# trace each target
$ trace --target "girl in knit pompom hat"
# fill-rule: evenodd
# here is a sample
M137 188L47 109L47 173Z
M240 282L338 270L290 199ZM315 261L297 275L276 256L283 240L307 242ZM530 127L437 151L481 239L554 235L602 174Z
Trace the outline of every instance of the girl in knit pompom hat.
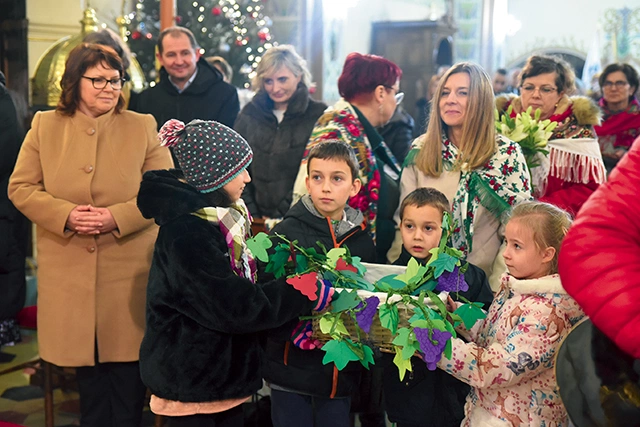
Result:
M284 278L257 285L255 261L245 241L250 235L251 219L241 197L243 189L250 179L247 169L253 155L248 143L233 130L217 122L194 120L186 125L178 120L170 120L159 130L161 145L170 146L182 170L151 171L144 174L137 205L145 218L153 218L160 227L155 247L147 291L146 329L140 352L141 377L152 393L150 405L154 413L172 417L171 426L201 426L232 427L244 425L241 404L262 387L260 333L283 324L312 309L322 309L329 301L334 291L320 283L315 296L307 297L286 283Z

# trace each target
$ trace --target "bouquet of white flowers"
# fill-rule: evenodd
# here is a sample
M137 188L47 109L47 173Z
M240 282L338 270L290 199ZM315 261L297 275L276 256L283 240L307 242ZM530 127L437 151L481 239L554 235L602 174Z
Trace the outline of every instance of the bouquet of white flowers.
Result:
M500 118L496 109L496 126L497 132L501 134L520 145L526 160L529 169L533 168L540 165L540 155L548 156L547 144L552 132L558 124L549 120L540 121L541 110L537 109L532 117L532 106L525 111L517 114L515 118L511 118L513 106L509 106L508 110Z
M500 117L496 109L496 128L497 132L519 144L524 155L532 180L532 184L534 188L534 193L544 193L544 188L539 188L545 180L549 170L548 149L548 141L557 125L557 123L548 119L544 120L540 120L541 110L537 108L532 118L532 106L525 111L517 114L515 118L511 117L513 106L509 106L506 112Z

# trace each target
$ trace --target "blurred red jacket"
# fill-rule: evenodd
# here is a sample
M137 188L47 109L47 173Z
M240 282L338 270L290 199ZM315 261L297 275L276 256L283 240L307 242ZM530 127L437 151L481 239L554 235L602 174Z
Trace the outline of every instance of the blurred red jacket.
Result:
M624 351L636 358L640 358L640 149L640 137L609 176L609 180L598 188L583 206L562 245L559 257L559 271L564 288L579 303L595 325L608 336Z

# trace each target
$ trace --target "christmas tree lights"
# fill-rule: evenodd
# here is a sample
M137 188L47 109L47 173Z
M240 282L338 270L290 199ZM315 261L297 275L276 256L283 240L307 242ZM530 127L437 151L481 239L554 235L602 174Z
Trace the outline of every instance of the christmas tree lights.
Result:
M194 0L177 2L176 25L182 26L192 31L200 48L200 54L206 57L216 55L224 57L234 70L233 84L247 89L264 52L275 43L269 28L272 22L264 13L264 0ZM133 11L128 16L130 22L126 34L126 40L141 66L149 82L158 78L155 66L155 48L160 30L160 19L159 12L160 0L137 0Z

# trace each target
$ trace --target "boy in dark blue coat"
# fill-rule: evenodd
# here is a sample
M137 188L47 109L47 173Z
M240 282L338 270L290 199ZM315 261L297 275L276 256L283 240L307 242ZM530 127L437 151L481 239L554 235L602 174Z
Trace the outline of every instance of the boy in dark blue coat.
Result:
M359 364L352 363L339 373L333 364L323 365L322 360L325 353L316 347L317 343L311 338L310 322L302 322L281 328L281 334L271 334L267 344L267 361L264 377L271 387L273 427L349 427L350 395L358 385L361 369ZM359 192L361 184L358 178L358 164L353 151L349 146L341 142L328 141L313 147L308 158L308 175L306 182L308 193L287 212L283 220L271 231L285 236L290 241L297 240L300 246L306 248L313 247L320 251L317 242L321 242L326 248L348 247L351 254L367 262L375 261L375 248L362 213L348 206L347 201Z
M385 407L389 419L400 427L458 427L464 417L464 403L470 387L440 370L429 371L425 362L416 357L411 357L412 371L406 373L404 379L400 381L397 369L392 363L392 357L386 354L383 360L385 368L383 385L384 391ZM403 243L402 253L393 265L406 265L413 256L419 263L425 263L429 260L431 248L438 247L442 234L442 221L444 212L450 212L450 204L445 195L433 188L418 188L408 195L403 201L400 208L400 227ZM470 263L464 277L470 288L459 294L469 300L484 304L484 308L488 308L494 298L484 272ZM457 293L451 293L453 300L459 299Z

